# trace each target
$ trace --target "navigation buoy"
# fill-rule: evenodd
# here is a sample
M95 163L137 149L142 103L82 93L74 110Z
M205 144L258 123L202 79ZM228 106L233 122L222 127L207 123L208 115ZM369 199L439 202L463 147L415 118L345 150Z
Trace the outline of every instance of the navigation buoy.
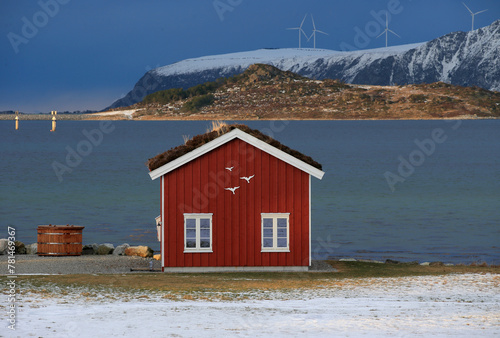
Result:
M56 119L57 111L51 111L51 115L53 116L52 119L52 129L49 131L54 132L56 129Z
M15 118L15 130L18 130L19 128L19 120L18 111L16 111L15 114L16 115Z

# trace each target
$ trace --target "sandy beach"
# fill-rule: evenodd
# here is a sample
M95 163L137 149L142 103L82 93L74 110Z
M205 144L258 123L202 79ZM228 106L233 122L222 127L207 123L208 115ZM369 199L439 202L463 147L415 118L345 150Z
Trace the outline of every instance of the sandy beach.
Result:
M158 270L161 268L160 262L149 258L143 258L135 256L101 255L94 255L72 256L58 257L31 255L16 255L16 274L21 275L54 274L89 274L98 273L105 274L130 273L131 269L144 270L149 269L151 260L153 261L153 269ZM8 255L0 255L0 273L7 272Z

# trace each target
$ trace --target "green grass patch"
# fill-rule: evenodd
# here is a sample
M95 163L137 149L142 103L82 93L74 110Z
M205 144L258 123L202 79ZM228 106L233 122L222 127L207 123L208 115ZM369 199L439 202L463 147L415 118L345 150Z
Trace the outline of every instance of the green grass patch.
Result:
M414 276L437 275L443 275L457 273L461 274L466 273L500 273L500 268L493 266L462 265L446 266L442 265L428 266L424 266L417 264L408 263L390 264L385 264L365 262L348 262L328 261L332 266L338 270L335 277L342 278L356 278L379 277L401 277Z
M328 261L338 272L298 272L294 273L264 272L208 273L145 273L123 274L90 274L31 276L17 276L20 286L25 282L33 287L51 289L55 287L67 289L76 288L105 289L119 289L125 291L139 291L143 290L162 291L177 295L183 295L204 292L225 292L236 295L242 292L257 291L288 291L300 289L311 289L345 284L346 280L381 277L390 278L413 276L440 275L472 273L500 273L500 268L493 266L423 266L409 263L391 264L385 264L361 262L350 262ZM0 277L1 281L6 284L6 277Z

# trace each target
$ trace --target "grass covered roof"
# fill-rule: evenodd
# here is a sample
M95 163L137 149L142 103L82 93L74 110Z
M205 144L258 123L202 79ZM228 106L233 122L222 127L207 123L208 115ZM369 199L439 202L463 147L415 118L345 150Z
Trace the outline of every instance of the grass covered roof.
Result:
M150 171L152 171L188 153L198 148L222 135L227 133L236 128L292 156L322 171L322 165L315 161L310 157L303 154L284 145L272 138L264 134L257 130L249 128L247 125L241 124L236 124L214 123L211 131L207 131L207 133L195 136L185 142L185 144L175 147L148 160L147 165Z

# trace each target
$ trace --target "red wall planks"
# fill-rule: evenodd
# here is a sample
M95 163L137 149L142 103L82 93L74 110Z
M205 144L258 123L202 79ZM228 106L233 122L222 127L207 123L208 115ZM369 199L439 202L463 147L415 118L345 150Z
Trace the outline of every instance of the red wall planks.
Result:
M294 172L293 170L294 168L292 166L288 165L285 170L286 170L286 196L289 196L286 200L286 207L285 205L286 210L294 210L294 203L293 205L294 200L293 195L294 197L294 188L293 190L294 182L293 176ZM286 265L289 266L294 264L293 257L292 255L287 255L286 258ZM292 243L291 239L289 243ZM292 198L289 197L292 196Z
M214 178L217 191L214 195L216 199L217 209L216 207L217 216L213 223L214 248L215 264L209 266L225 266L225 244L226 240L230 240L226 235L224 226L225 222L225 199L220 195L221 191L220 192L221 186L225 186L225 155L223 151L219 151L215 152L217 161L214 169L215 176Z
M242 192L241 185L239 181L239 174L241 171L241 167L239 146L241 142L230 142L229 144L231 147L231 159L236 162L235 165L236 166L235 170L229 172L231 178L231 182L230 187L240 187L234 195L231 191L225 191L230 197L231 210L232 214L230 224L232 236L231 242L233 243L231 253L230 266L239 266L240 246L239 248L240 231L239 231L242 224L239 223L239 202Z
M302 182L302 191L301 195L302 203L308 206L308 208L302 208L301 232L300 230L301 237L302 251L309 250L309 236L312 234L309 234L309 176L303 172L301 172ZM306 257L302 257L301 260L300 265L309 265L309 258L307 255L307 262L305 261Z
M255 176L253 179L255 180L254 191L254 211L254 224L256 225L253 232L254 234L254 265L259 266L263 265L262 256L260 253L261 251L261 228L260 224L261 218L260 214L258 214L258 210L262 210L262 186L263 182L262 167L262 156L263 152L258 150L254 148L254 160Z
M164 199L166 204L164 208L166 215L162 215L162 219L169 219L164 225L164 241L161 243L164 245L162 253L168 250L169 254L168 259L167 266L175 266L176 264L175 258L178 252L177 247L184 244L182 243L178 243L177 238L177 230L182 228L174 225L178 223L176 218L177 214L177 209L176 186L175 182L177 173L173 172L165 177L165 188L164 186L165 195L168 195L168 199ZM174 212L170 212L169 208L174 209Z
M247 212L247 197L251 196L249 189L252 184L241 178L242 177L247 177L251 176L248 171L247 166L247 144L244 142L239 142L239 158L240 170L237 176L240 189L245 189L246 193L239 194L239 225L246 225L244 226L236 226L239 230L239 245L238 256L235 262L235 265L242 266L248 265L247 256L247 247L246 243L247 239L247 230L248 226L245 224L252 224L248 221Z
M199 157L164 176L164 195L162 200L165 214L161 216L164 221L162 251L165 256L165 267L205 266L307 266L309 262L309 175L302 171L238 139L235 139ZM289 233L290 253L261 253L261 213L290 213ZM212 253L184 253L184 213L213 213L212 224ZM240 186L234 194L224 188ZM249 183L239 177L247 177L255 175ZM224 168L234 166L232 172Z
M255 161L255 148L251 146L245 144L246 164L246 171L245 175L248 177L254 175L252 179L251 183L247 184L248 189L248 193L246 202L245 207L247 208L246 217L248 224L255 224L255 212L250 212L255 209L255 180L256 170L254 165ZM246 264L250 266L254 266L255 262L255 253L259 251L257 251L255 240L260 243L260 238L255 236L255 232L254 227L247 227L245 237L245 247L247 255Z
M185 179L185 170L178 170L177 175L177 180L173 182L177 188L177 197L176 195L178 201L177 205L177 209L174 213L176 217L176 224L183 224L183 213L186 213L185 201L186 203L184 191ZM183 251L184 245L184 231L182 226L177 229L176 235L177 253L181 250ZM192 266L185 264L185 255L176 254L177 266ZM189 206L192 204L191 201L187 201ZM172 209L175 205L170 205ZM187 258L191 261L190 257Z

